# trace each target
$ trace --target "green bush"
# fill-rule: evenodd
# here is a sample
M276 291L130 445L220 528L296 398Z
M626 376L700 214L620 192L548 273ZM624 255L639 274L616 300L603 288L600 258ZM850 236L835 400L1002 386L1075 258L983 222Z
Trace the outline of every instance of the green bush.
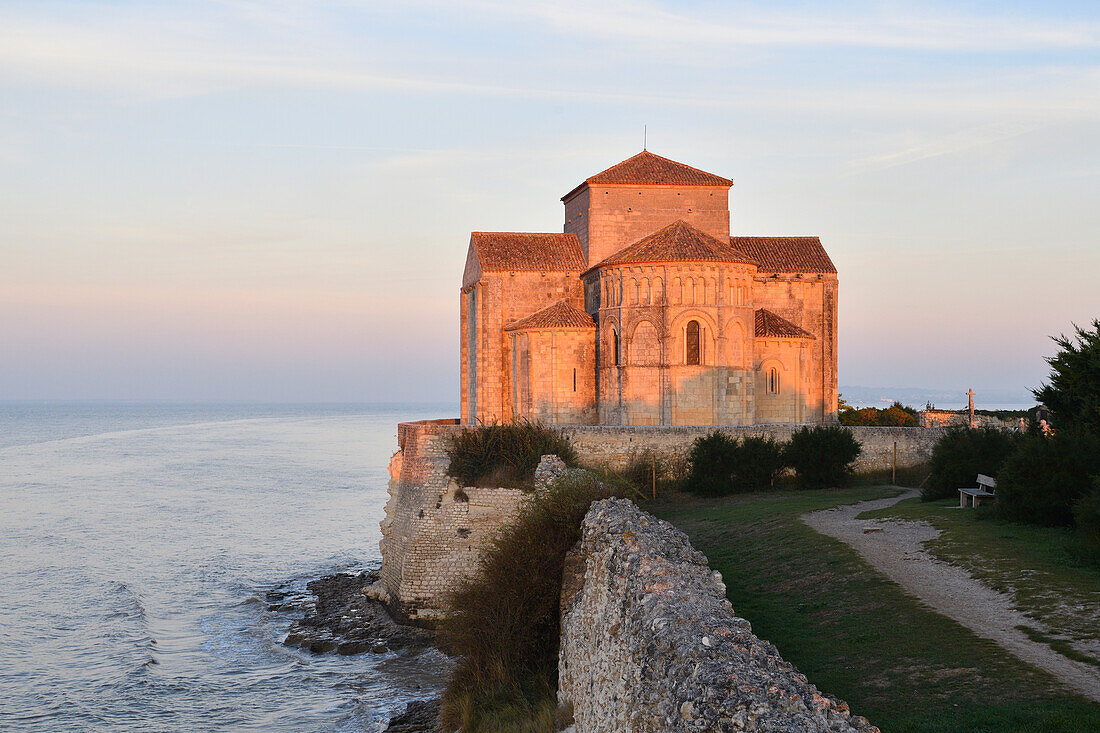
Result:
M769 436L761 437L750 436L742 439L737 448L734 472L734 485L741 491L762 491L772 488L776 476L787 466L784 454L784 446Z
M585 477L562 480L545 492L535 493L514 522L504 528L483 554L476 576L467 580L451 598L451 614L441 627L444 644L460 658L443 699L441 718L446 730L481 731L550 730L556 699L561 590L565 555L580 538L580 525L591 503L616 492L587 473Z
M839 426L806 426L795 432L785 450L786 463L795 470L799 484L804 488L825 488L845 485L852 474L854 462L861 452L861 446L849 429Z
M684 481L684 487L687 491L706 496L721 496L730 494L735 491L733 476L737 461L738 439L720 431L715 431L694 440L688 457L689 469Z
M453 436L446 452L450 460L446 474L453 477L463 486L503 486L529 489L533 484L533 475L543 455L552 454L559 456L568 465L576 465L576 456L571 444L560 432L536 422L521 421L513 424L492 424L464 430Z
M1076 555L1082 560L1089 563L1100 565L1100 479L1096 479L1093 490L1080 499L1075 505L1073 510L1075 530L1074 549Z
M1008 457L997 477L997 513L1007 519L1026 523L1055 526L1073 524L1073 506L1091 490L1093 477L1100 473L1100 437L1084 430L1057 430L1053 436L1030 434L1024 437L1015 451Z
M1049 383L1032 392L1040 402L1052 411L1053 424L1056 429L1080 428L1100 433L1100 318L1092 322L1092 330L1075 326L1075 341L1063 335L1053 339L1061 349L1055 356L1045 359L1051 367Z
M971 429L964 427L950 428L937 442L933 449L931 461L931 474L926 485L921 492L922 502L957 497L958 488L975 487L976 476L980 473L994 477L998 475L1005 461L1020 443L1021 435L993 428Z
M718 430L694 440L688 459L689 468L683 484L685 490L705 496L720 496L735 493L766 490L772 487L775 477L786 466L783 445L772 438L749 436L740 440Z

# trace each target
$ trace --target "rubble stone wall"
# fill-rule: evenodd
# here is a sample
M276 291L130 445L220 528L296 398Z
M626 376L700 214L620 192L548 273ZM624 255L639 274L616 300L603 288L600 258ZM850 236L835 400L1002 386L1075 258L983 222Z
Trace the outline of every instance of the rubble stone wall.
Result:
M567 558L562 597L562 631L559 661L559 697L562 704L572 707L577 733L617 733L621 731L785 731L878 732L864 717L852 715L847 704L817 690L794 666L782 659L774 645L753 636L749 622L734 615L719 574L708 567L706 558L693 548L684 533L646 513L624 498L594 503L583 523L581 540Z

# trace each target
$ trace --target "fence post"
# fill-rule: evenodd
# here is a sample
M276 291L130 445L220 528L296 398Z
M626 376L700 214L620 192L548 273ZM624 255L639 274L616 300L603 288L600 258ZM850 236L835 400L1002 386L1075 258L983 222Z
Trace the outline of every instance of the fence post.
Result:
M897 453L897 443L898 442L894 441L893 446L893 457L892 480L892 485L896 485Z

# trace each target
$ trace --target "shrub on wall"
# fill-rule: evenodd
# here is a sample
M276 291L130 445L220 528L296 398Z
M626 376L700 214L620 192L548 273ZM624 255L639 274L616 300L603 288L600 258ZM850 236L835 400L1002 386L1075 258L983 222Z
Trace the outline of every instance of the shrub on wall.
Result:
M450 460L446 474L453 477L463 486L499 486L528 488L532 486L534 473L542 456L549 454L557 455L568 465L576 465L575 453L567 438L558 431L536 422L522 421L505 425L494 423L464 430L453 436L446 452Z
M971 429L964 427L956 427L948 430L937 442L933 449L931 461L931 474L926 485L921 492L922 502L945 498L957 498L959 488L976 486L975 480L979 473L997 477L1006 460L1020 442L1020 435L992 428Z
M1074 519L1074 505L1092 490L1093 477L1100 473L1100 437L1085 430L1059 430L1052 436L1029 434L1022 439L1018 448L1007 459L998 475L996 512L1003 517L1014 521L1051 526L1072 524Z
M800 485L804 488L824 488L844 485L851 478L854 463L862 451L860 444L848 428L837 426L806 426L794 433L785 450L786 463L795 470Z
M565 555L580 538L580 526L591 502L614 495L616 491L587 473L559 481L545 492L535 493L514 522L504 528L483 554L477 574L466 581L450 600L451 613L441 629L446 647L460 658L443 699L441 718L446 730L481 731L552 730L552 719L556 709L557 669L560 622L560 601Z

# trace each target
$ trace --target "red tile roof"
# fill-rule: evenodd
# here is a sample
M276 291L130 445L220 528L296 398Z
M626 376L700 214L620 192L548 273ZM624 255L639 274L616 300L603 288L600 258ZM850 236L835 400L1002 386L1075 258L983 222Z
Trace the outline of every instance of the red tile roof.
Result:
M731 245L742 251L755 260L761 272L828 273L837 273L836 268L822 246L819 237L750 237L738 236L730 238Z
M642 152L590 177L563 197L563 201L587 184L659 185L682 186L732 186L733 181L646 151Z
M563 299L526 317L505 326L505 330L566 329L582 329L595 328L592 316L570 304Z
M498 271L579 271L584 269L586 264L579 240L575 234L566 233L472 232L471 245L476 253L481 272Z
M813 335L778 315L765 309L756 309L755 314L755 337L764 337L807 338L814 339Z
M590 269L611 265L618 265L665 262L686 262L711 261L756 264L744 252L693 227L681 219L613 254Z

